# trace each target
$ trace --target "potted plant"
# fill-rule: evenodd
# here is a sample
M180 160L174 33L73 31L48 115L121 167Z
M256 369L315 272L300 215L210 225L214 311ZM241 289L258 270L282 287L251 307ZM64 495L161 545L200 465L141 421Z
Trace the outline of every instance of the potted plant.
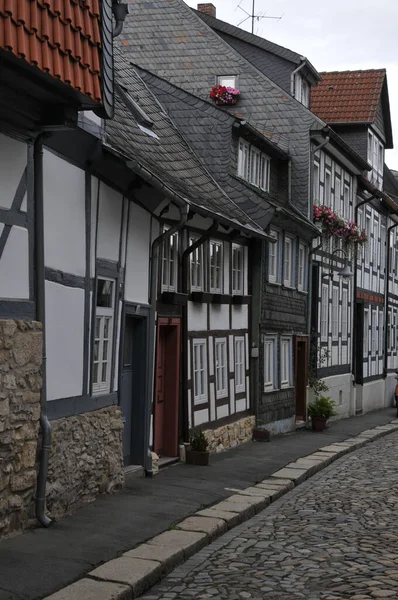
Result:
M209 459L210 453L208 450L208 441L206 437L201 429L193 431L189 441L189 447L186 451L186 463L195 465L206 466L209 464Z
M334 409L335 404L329 397L325 396L317 396L312 403L308 404L308 413L311 418L312 426L313 430L317 432L323 431L326 425L327 420L331 417L337 415Z
M258 419L254 428L253 427L253 432L252 437L253 441L264 442L270 441L270 433L265 427L265 426L264 422L260 419Z

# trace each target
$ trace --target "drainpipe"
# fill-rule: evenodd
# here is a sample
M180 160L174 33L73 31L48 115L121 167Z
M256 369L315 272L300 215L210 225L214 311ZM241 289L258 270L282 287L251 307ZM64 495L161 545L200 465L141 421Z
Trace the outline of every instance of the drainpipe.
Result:
M384 351L383 377L386 378L388 369L388 347L387 326L388 320L389 298L389 278L391 257L390 248L390 234L392 230L398 226L398 222L390 226L387 231L386 241L387 243L387 262L386 266L385 287L385 318Z
M295 88L294 82L295 76L298 73L305 67L307 63L307 59L303 57L302 56L302 61L298 67L291 73L290 83L291 95L294 96Z
M47 414L46 364L47 359L46 354L45 300L45 273L44 250L44 202L43 179L43 145L48 133L40 133L34 143L34 193L35 215L34 221L35 239L35 266L36 276L35 280L36 296L36 319L42 323L42 333L43 337L42 348L42 378L40 424L42 435L42 445L39 463L39 470L37 480L36 503L36 518L43 527L49 527L53 521L45 515L46 482L48 471L48 465L51 447L51 426Z
M357 325L358 315L356 298L357 296L357 271L358 273L357 258L358 250L355 246L354 253L354 270L353 293L353 325L352 329L353 333L352 340L352 367L353 383L355 387L357 380L357 354L356 349L357 329ZM357 224L359 208L375 199L377 197L374 193L371 197L360 202L355 206L354 211L354 220L355 224Z
M112 12L115 19L115 26L113 30L112 37L115 38L119 36L122 31L124 22L127 15L129 11L128 4L122 3L117 0L113 0L112 7Z
M183 439L187 442L189 438L189 425L187 405L188 391L188 354L187 347L188 331L187 306L183 306L182 333L182 350L181 354L183 395L182 406L182 427ZM217 232L219 223L214 219L212 224L192 245L188 245L184 251L181 258L181 271L182 275L181 280L182 286L181 288L183 293L189 293L189 274L188 261L189 257L193 252L207 241L213 234Z

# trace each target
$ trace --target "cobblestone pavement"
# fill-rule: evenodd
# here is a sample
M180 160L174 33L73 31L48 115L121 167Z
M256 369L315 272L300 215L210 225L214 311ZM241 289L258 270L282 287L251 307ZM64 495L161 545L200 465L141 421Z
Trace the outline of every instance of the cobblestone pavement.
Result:
M339 599L370 600L381 598L398 598L398 434L392 434L348 455L292 491L246 523L232 530L182 565L144 596L145 600L203 600L207 599L246 600L296 600L335 600Z

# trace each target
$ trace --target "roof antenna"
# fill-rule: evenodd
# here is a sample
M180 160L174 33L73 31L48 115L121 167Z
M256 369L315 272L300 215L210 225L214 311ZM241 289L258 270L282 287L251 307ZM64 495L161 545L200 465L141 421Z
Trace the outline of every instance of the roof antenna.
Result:
M255 0L252 0L252 13L247 12L244 8L242 8L241 4L243 0L241 0L236 8L238 8L242 11L247 15L243 20L238 23L238 27L244 23L249 19L253 20L252 21L252 34L254 34L254 25L255 21L259 21L263 19L270 19L281 20L284 15L276 17L274 16L267 16L266 13L261 13L255 14Z

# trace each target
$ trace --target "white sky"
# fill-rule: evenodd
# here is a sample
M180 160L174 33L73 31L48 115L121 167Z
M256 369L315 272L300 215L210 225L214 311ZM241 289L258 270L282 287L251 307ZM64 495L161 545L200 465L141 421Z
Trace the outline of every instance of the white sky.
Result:
M398 169L398 2L394 0L305 0L256 0L255 12L272 16L284 16L281 20L264 19L255 23L255 33L272 41L295 51L307 57L318 71L369 69L374 68L387 68L387 73L395 149L386 151L386 162L390 168ZM235 25L245 18L245 13L237 7L239 3L248 13L252 13L252 0L211 0L216 7L218 18ZM240 26L251 31L251 19ZM198 1L194 0L186 0L187 4L196 8ZM209 0L197 0L204 3Z

